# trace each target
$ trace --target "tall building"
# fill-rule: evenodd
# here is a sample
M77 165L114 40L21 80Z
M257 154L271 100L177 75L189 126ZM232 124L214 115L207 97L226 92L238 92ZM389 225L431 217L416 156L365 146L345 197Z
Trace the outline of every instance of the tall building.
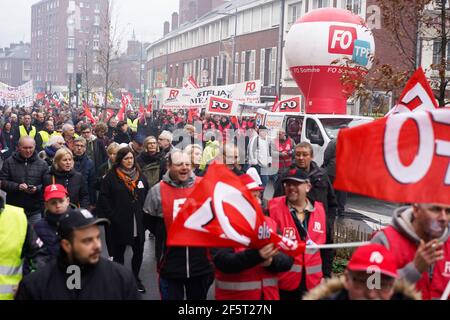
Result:
M36 91L48 90L57 91L68 91L70 85L75 89L75 73L83 73L83 81L88 75L88 81L84 84L91 88L100 86L102 48L105 48L108 42L108 14L109 0L41 0L32 6L31 23L31 47L32 77Z
M21 42L16 44L10 44L10 47L4 48L0 48L0 82L7 84L11 86L16 87L21 85L31 80L31 61L30 44Z

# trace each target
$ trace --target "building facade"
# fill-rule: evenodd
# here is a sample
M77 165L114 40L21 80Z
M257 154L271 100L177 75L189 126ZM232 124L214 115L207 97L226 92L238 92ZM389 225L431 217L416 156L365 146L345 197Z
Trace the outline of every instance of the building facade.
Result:
M21 42L16 44L11 44L10 47L4 48L0 48L0 82L4 83L10 86L16 87L21 85L31 80L31 53L30 44Z
M55 91L68 91L70 84L73 91L75 87L75 74L80 73L84 74L83 78L87 87L96 87L95 81L101 76L101 55L108 43L108 20L109 0L42 0L32 6L31 22L31 47L32 77L36 91L50 90ZM88 79L86 82L86 74Z
M191 73L201 86L228 84L257 79L262 81L262 96L276 96L279 42L279 30L281 18L284 22L283 42L290 28L301 16L316 8L333 7L349 9L363 18L370 21L376 44L376 57L379 62L403 68L402 57L392 47L382 27L381 15L377 6L377 0L286 0L282 17L281 0L235 0L223 4L197 18L184 14L186 2L180 1L180 20L176 28L168 32L168 27L162 38L147 47L147 86L151 89L166 87L180 87ZM286 97L301 94L288 69L282 55L281 69L279 77L281 84L281 96ZM374 88L375 100L391 106L393 102L392 96ZM351 113L359 113L358 102L349 101ZM417 48L411 46L405 50L414 55Z

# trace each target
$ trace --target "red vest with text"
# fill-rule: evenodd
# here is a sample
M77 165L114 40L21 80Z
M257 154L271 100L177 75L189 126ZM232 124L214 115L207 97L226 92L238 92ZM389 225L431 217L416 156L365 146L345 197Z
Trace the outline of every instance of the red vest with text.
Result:
M275 143L275 147L276 149L280 154L278 161L278 164L273 163L279 167L277 168L289 168L292 164L292 154L288 152L292 152L293 146L292 139L288 138L282 143L280 143L279 139L276 139ZM289 154L287 156L281 156L282 151L283 152L285 152Z
M416 289L422 293L422 300L439 299L443 293L450 279L450 239L447 239L443 246L444 254L444 259L436 262L434 265L431 281L427 271L423 273L421 279L416 284ZM393 252L396 259L398 269L402 269L406 265L414 260L418 245L404 236L394 228L391 225L381 231L384 232L389 243L389 248L391 252Z
M322 260L320 254L320 250L311 250L307 249L304 253L294 258L294 263L290 271L283 273L279 276L279 287L281 290L290 291L296 290L299 286L302 278L302 272L306 271L306 288L309 290L320 284L323 277L322 270ZM274 219L282 233L282 235L293 240L301 241L301 239L286 202L286 196L272 199L269 203L269 216ZM326 215L322 203L316 201L314 205L315 210L310 213L308 225L308 233L311 240L317 244L326 244Z
M279 300L278 279L277 274L270 272L264 267L259 265L242 271L238 273L228 274L221 272L216 267L215 276L215 296L216 300ZM275 233L277 229L275 221L268 217L265 218L268 225ZM246 248L236 248L235 253L246 250Z
M196 177L195 183L191 187L187 188L180 188L174 187L163 181L161 181L160 185L160 189L162 206L162 210L164 218L166 229L168 231L174 219L185 202L193 190L196 185L200 182L201 178Z

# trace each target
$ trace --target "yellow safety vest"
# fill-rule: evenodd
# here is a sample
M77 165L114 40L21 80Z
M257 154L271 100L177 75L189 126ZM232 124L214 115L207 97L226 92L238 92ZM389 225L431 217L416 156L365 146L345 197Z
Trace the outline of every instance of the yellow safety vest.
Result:
M21 256L24 243L26 238L27 228L27 219L23 209L9 205L6 205L2 213L0 213L0 300L13 300L14 298L13 290L19 284L22 279L22 270L23 262Z
M42 139L42 148L45 148L47 143L50 139L51 138L55 136L61 136L61 134L55 131L50 135L49 134L47 131L43 130L42 130L37 134L41 134L40 135Z
M132 120L128 118L127 121L128 126L130 127L133 132L137 132L139 120L139 118L136 118L133 122Z
M20 137L29 136L33 138L34 138L36 134L36 130L35 126L31 126L32 129L29 134L27 132L24 126L25 125L21 125L19 128L20 133Z

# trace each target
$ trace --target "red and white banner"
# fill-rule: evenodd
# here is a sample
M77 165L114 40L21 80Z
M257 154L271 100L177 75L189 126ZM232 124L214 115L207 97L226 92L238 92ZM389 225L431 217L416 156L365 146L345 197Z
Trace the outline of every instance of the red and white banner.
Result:
M389 201L408 203L435 203L450 204L450 110L439 109L428 111L404 112L380 119L368 124L340 131L337 146L337 163L336 180L334 184L335 189L351 192Z
M18 87L12 87L6 84L0 82L0 105L5 106L17 106L15 105L24 106L32 106L34 97L33 92L33 85L32 81L30 81Z
M183 86L183 89L198 89L199 87L196 81L191 74L187 79L187 80Z
M300 96L299 96L277 102L275 109L275 112L279 112L283 113L294 112L300 113L301 111L301 101L302 101Z
M231 99L241 103L260 103L261 83L260 79L241 83L223 86L214 86L194 89L196 88L186 89L164 88L162 100L162 109L189 109L193 107L202 108L207 108L208 104L208 100L210 96L215 96L227 99Z
M416 70L406 85L400 97L399 102L386 116L397 113L404 112L431 110L438 108L438 103L437 103L432 90L422 68Z
M208 106L206 112L210 114L224 115L229 116L233 115L237 115L239 111L238 104L236 103L232 100L214 96L210 96L208 102Z
M182 207L174 221L168 233L168 246L229 247L245 247L260 248L269 243L273 243L288 254L293 255L301 254L305 248L305 242L298 243L282 237L268 227L260 205L237 176L228 169L226 165L214 163L209 167L206 175L193 191L190 197Z

